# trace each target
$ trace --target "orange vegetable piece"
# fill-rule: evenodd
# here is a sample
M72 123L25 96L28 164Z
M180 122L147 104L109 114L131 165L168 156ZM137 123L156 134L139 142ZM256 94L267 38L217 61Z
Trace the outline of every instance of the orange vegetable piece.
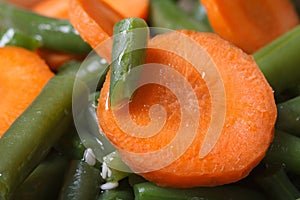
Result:
M241 0L226 1L222 0L200 0L206 9L209 21L214 31L225 39L230 41L248 53L253 53L279 36L296 26L299 22L298 16L293 5L290 0L253 0L249 1Z
M129 0L125 1L117 0L110 1L102 0L70 0L70 20L72 24L78 31L82 38L88 43L95 49L99 44L108 39L112 36L113 32L113 28L114 24L124 18L133 17L139 17L143 18L147 16L148 4L148 0ZM111 42L107 42L104 47L98 50L100 55L110 61Z
M213 186L225 184L237 181L245 177L263 158L273 138L273 131L277 113L272 90L253 58L235 46L213 33L203 33L191 31L179 31L166 33L155 37L150 40L146 63L155 63L164 65L177 72L188 82L194 92L198 103L192 103L188 105L180 105L179 99L172 90L158 84L150 83L142 86L137 89L128 104L130 118L135 124L144 127L150 124L150 108L156 104L162 105L165 110L166 121L156 134L145 137L133 135L122 128L116 119L116 113L109 103L109 88L110 76L109 73L101 91L97 113L99 125L111 142L117 147L122 158L132 170L140 174L145 178L161 186L184 188L198 186ZM183 118L183 113L181 109L187 109L187 113L194 112L194 106L198 106L199 120L188 125L196 127L195 135L191 143L183 153L169 164L164 165L160 168L152 169L153 166L158 166L170 157L177 155L184 144L186 138L191 137L189 131L184 132L176 146L170 144L176 137ZM208 60L212 59L210 66L216 66L219 77L206 78L209 74L200 73L191 62L187 61L180 55L190 55L194 60L199 61L200 65L208 65ZM220 99L215 99L215 95L220 96L222 90L211 90L208 86L210 81L213 87L218 80L222 81L224 92L224 102ZM211 138L205 143L212 120L217 119L211 127L221 126L220 132L214 132ZM161 80L165 79L169 81L170 85L175 84L176 88L180 88L182 84L176 82L177 78L173 78L166 73L161 76ZM198 51L182 39L179 35L191 39L203 50ZM150 76L149 72L141 72L141 80ZM169 152L165 155L162 150L169 145ZM125 116L125 112L118 112L121 119ZM219 135L213 146L209 145L214 142L214 136ZM175 49L183 54L179 55L173 51ZM160 156L151 156L152 152ZM216 105L220 109L214 110ZM125 121L124 126L130 122ZM167 49L172 46L172 51ZM188 99L192 96L189 92ZM151 76L159 76L159 73ZM201 155L203 148L205 153Z
M13 122L30 104L40 92L50 78L54 75L42 59L35 53L25 49L18 47L4 47L0 49L0 92L1 96L0 107L1 112L0 119L0 138Z
M68 19L69 17L69 0L44 0L40 1L31 7L31 10L42 15L55 18L64 19Z

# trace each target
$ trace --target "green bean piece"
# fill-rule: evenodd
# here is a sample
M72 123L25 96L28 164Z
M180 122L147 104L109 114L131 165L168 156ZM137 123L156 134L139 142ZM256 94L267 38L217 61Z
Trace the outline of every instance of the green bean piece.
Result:
M276 128L280 130L285 131L291 134L293 134L297 136L300 136L300 96L299 96L277 105L277 107L278 115L276 123Z
M99 169L93 167L86 163L87 162L76 160L72 160L70 166L65 176L65 180L58 199L61 200L95 200L97 197L100 191L99 184L100 186L100 173Z
M119 187L118 187L114 189L107 190L101 191L101 194L100 194L98 199L96 200L132 200L134 199L133 188L129 185L128 180L129 179L125 179L121 181Z
M123 100L127 98L131 99L132 91L134 86L137 82L138 77L134 76L129 78L129 73L135 68L144 64L146 56L146 49L149 36L149 31L148 27L146 23L143 19L137 18L128 18L118 22L114 27L114 33L112 53L111 75L110 80L110 102L112 107L117 105Z
M272 164L282 164L286 169L288 171L299 175L300 173L300 138L297 137L288 133L282 131L276 130L274 139L264 159L264 162Z
M63 134L67 131L72 120L72 95L76 96L77 94L73 93L74 77L68 76L54 76L46 85L34 101L10 127L4 134L0 141L0 199L2 200L9 199L16 189L27 177L32 171L41 161L45 157L49 151L58 141ZM86 90L85 84L78 84L78 96L81 92Z
M300 193L299 191L293 184L282 167L273 166L269 167L267 165L267 168L262 172L257 174L254 179L257 184L264 192L268 198L268 199L277 200L295 200L296 198L300 198Z
M37 167L21 185L16 191L13 199L18 200L50 200L57 199L59 194L60 189L62 185L64 174L66 170L68 165L68 161L61 156L56 153L58 152L51 152Z
M280 37L276 39L272 42L259 50L253 55L258 65L275 92L275 96L278 103L287 99L280 98L280 94L281 95L287 91L293 95L295 95L295 88L299 87L300 81L300 59L299 55L300 49L300 24L285 34Z
M71 127L63 135L59 140L57 144L54 147L56 150L66 157L71 160L79 160L83 158L84 154L84 153L86 149L78 134L78 133L73 123L72 123Z
M29 50L35 50L39 47L41 46L41 42L36 39L25 34L12 28L6 28L8 29L4 29L0 34L0 47L9 46L16 46L25 48Z
M91 50L90 46L82 40L78 33L70 23L68 20L63 20L46 17L24 9L19 8L4 2L0 0L0 30L6 28L13 28L22 32L41 41L42 45L44 48L58 51L75 53L76 54L88 54Z
M210 32L212 31L210 27L205 23L207 22L197 20L182 11L176 4L173 0L150 0L149 17L149 23L151 27L156 27L169 29L174 30L184 29L193 30L204 32Z
M227 185L228 186L208 187L184 189L166 188L157 186L149 182L144 183L136 184L134 187L135 200L152 200L156 199L163 200L189 200L193 199L214 200L242 200L240 199L247 200L251 200L255 199L256 200L260 199L261 200L266 198L263 195L256 191L237 186L233 186Z

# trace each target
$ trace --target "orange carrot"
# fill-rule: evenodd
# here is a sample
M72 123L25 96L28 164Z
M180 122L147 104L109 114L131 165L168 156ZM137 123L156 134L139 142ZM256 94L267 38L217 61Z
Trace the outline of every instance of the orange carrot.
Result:
M113 32L113 28L114 24L124 18L131 17L144 17L147 15L148 5L148 0L136 0L118 1L88 0L70 0L70 12L69 14L71 23L72 23L84 40L88 43L95 49L98 45L112 36ZM104 50L100 55L110 60L110 51L106 54ZM107 48L110 49L110 42L107 43Z
M200 0L206 9L209 21L215 32L225 39L234 43L248 53L253 53L279 36L296 26L299 22L297 14L293 5L290 0L253 0L249 1L239 0L228 1L218 0Z
M251 170L259 163L264 156L273 138L273 131L276 118L276 107L272 90L253 58L235 46L212 33L204 33L189 31L178 31L159 35L150 40L147 52L147 63L155 63L163 65L177 72L189 83L197 99L196 103L191 102L187 105L181 105L178 96L168 88L159 84L151 83L142 86L137 89L128 104L130 119L137 125L144 127L150 124L149 110L156 104L162 105L165 110L166 121L156 134L144 137L127 132L116 119L115 108L111 108L109 102L109 73L101 91L97 113L99 125L111 142L117 147L122 158L134 172L139 173L145 178L159 185L183 188L198 186L215 186L237 181L248 175ZM190 137L191 131L184 131L177 145L170 145L176 138L184 116L184 109L189 113L195 112L195 107L200 114L199 120L183 126L195 126L195 137L182 155L168 163L163 163L171 157L178 154L186 139ZM189 55L202 66L207 65L208 68L215 66L219 77L209 76L209 74L197 71L194 65L181 56ZM159 80L167 80L170 85L181 86L177 79L166 73L161 75L161 70L151 76L161 76ZM211 90L209 85L214 86L218 81L222 81L224 92L224 102L215 96L222 96L222 89ZM207 142L209 128L220 126L219 132L211 132L213 137ZM150 76L149 72L155 70L154 65L151 70L140 75L141 80ZM182 37L192 40L200 50L190 45ZM117 112L122 120L126 112ZM202 150L210 148L205 154L201 154ZM191 100L193 95L189 93L186 97ZM215 142L213 136L220 135ZM153 165L159 167L162 162L161 168L154 169ZM176 52L168 50L171 46ZM216 106L221 109L215 110ZM126 120L124 125L129 124ZM213 146L209 144L216 142ZM164 148L168 147L168 151Z
M37 54L19 47L4 47L0 49L0 91L1 95L0 108L1 112L0 119L1 123L0 128L0 138L13 122L29 105L39 93L50 78L54 75L45 63Z
M31 7L31 10L35 11L37 13L50 17L62 19L68 19L69 15L69 0L44 0L42 1L41 1Z
M132 0L128 1L120 0L101 0L104 2L108 5L114 10L122 15L124 19L125 18L134 17L146 19L148 14L148 12L149 0Z

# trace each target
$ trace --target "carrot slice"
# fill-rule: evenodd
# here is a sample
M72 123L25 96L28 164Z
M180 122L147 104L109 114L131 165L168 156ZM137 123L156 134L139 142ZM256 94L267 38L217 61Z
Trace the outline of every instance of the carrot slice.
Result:
M112 36L113 32L113 28L114 24L124 18L131 17L145 17L148 7L148 0L139 0L117 1L90 0L70 0L70 20L72 24L78 31L84 40L88 43L95 49L99 44L108 39ZM112 41L107 41L104 47L97 49L100 55L110 61L110 57Z
M259 163L264 156L273 138L273 131L276 118L276 106L271 88L252 57L248 55L238 48L213 33L204 33L189 31L168 32L150 40L147 52L147 62L150 66L150 70L143 69L140 80L144 81L150 77L158 78L161 83L167 81L164 85L154 82L141 85L134 93L131 100L116 110L110 107L109 100L109 73L101 91L97 113L100 127L112 143L117 147L122 158L132 170L158 185L183 188L198 186L211 186L220 185L237 181L248 175L251 170ZM169 70L164 73L162 69L156 70L154 63L165 66ZM157 104L164 107L164 112L159 112L156 116ZM146 133L142 128L148 129L151 126L155 134ZM130 123L135 125L131 132L127 129ZM197 66L201 66L208 71L197 71ZM188 86L177 80L182 79L187 81ZM198 118L194 119L191 115L198 112ZM188 87L192 88L192 92L184 93ZM215 67L217 71L213 73L209 70ZM173 71L177 72L174 74L168 74ZM184 120L193 120L188 123ZM221 82L220 86L214 87ZM169 86L173 86L170 90Z
M104 2L117 12L120 13L123 17L124 18L134 17L146 19L148 15L149 0L132 0L128 1L120 0L103 0L103 2Z
M31 10L42 15L44 15L50 17L62 19L68 19L69 17L69 0L42 0L44 1L40 1L36 4L31 7Z
M45 63L37 54L19 47L4 47L0 49L0 83L1 81L0 90L1 95L0 108L1 112L0 119L1 123L0 128L0 138L13 122L29 105L39 93L50 78L54 75Z
M223 38L232 42L248 53L253 53L279 36L296 26L299 22L297 14L293 5L290 0L253 0L249 1L237 0L232 1L212 0L200 0L205 7L206 8L209 21L214 31L219 34Z

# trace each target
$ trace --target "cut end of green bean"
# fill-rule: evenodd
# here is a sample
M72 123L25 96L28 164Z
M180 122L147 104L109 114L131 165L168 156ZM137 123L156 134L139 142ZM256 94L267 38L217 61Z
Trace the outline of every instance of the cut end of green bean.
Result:
M147 44L149 37L149 29L147 23L143 19L137 18L128 18L118 22L114 27L114 33L113 44L112 57L110 87L110 102L112 107L116 106L124 100L131 98L133 91L140 73L132 70L144 64L146 55L146 50ZM135 74L128 79L130 73L132 75L133 72Z

